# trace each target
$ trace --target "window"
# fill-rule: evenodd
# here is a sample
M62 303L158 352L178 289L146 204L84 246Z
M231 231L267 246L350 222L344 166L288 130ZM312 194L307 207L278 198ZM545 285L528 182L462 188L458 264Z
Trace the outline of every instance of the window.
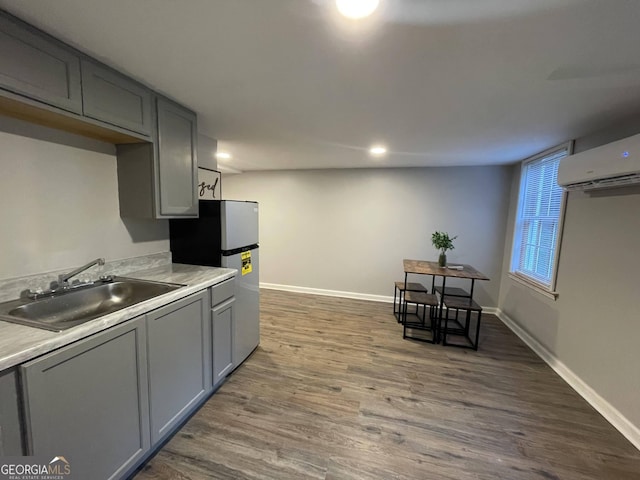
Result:
M521 180L512 254L511 273L547 291L553 291L555 287L556 270L565 200L565 193L557 183L557 174L560 160L571 153L571 143L542 153L525 161L522 165Z

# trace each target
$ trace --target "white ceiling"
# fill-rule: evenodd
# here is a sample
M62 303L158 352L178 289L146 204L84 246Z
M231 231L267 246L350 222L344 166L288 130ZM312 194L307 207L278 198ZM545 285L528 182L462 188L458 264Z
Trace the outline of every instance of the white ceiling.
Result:
M235 157L225 164L238 170L449 165L477 165L510 163L640 112L640 1L631 0L381 0L381 8L368 20L356 22L337 17L333 0L0 0L0 7L193 108L199 115L199 132L215 138ZM367 148L374 142L387 143L391 153L381 161L368 157Z

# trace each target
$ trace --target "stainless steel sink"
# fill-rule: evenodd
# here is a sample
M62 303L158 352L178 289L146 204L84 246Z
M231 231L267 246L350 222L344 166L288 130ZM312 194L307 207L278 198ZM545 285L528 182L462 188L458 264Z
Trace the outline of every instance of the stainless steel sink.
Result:
M116 277L111 282L98 284L77 290L68 292L55 296L34 300L22 298L0 304L0 320L55 331L61 331L128 307L149 299L180 288L180 285Z

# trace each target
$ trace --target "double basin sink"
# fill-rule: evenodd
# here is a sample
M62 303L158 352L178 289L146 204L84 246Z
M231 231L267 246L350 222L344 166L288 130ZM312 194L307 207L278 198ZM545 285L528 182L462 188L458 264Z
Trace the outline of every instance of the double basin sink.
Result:
M0 304L0 320L54 331L61 331L84 323L180 288L184 285L163 283L118 277L114 277L109 281L103 282L51 296L37 299L22 298Z

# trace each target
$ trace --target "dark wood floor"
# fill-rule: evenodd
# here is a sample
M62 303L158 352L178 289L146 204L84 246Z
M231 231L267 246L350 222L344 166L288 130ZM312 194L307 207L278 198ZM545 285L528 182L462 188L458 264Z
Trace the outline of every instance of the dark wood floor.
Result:
M262 290L261 307L262 336L259 349L225 384L137 476L135 480L166 479L356 479L518 480L523 479L640 480L640 453L497 319L487 314L478 352L405 340L388 304Z

